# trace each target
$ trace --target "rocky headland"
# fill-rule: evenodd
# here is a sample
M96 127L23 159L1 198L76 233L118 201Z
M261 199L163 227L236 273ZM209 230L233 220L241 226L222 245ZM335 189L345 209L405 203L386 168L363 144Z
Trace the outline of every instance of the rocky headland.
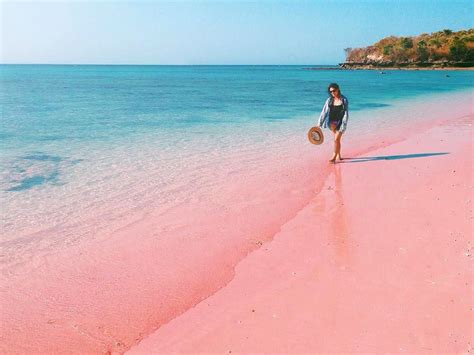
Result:
M425 33L417 36L407 37L398 37L392 36L384 38L372 45L362 48L345 48L346 58L345 62L338 65L342 69L413 69L417 70L426 69L452 69L465 70L474 68L474 29L463 30L455 32L447 29L429 34Z

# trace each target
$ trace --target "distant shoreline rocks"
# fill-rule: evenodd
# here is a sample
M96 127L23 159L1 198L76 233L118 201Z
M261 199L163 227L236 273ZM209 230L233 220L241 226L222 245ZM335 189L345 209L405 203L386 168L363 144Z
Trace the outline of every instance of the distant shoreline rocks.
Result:
M338 67L303 67L302 70L321 71L334 70L338 71L343 70L373 70L380 71L380 74L387 74L383 71L398 70L474 70L474 66L469 67L455 66L446 65L446 66L437 65L427 66L406 65L379 65L363 63L340 63Z
M346 62L338 64L341 70L474 70L474 63L441 61L437 62L402 62L398 63L390 62Z

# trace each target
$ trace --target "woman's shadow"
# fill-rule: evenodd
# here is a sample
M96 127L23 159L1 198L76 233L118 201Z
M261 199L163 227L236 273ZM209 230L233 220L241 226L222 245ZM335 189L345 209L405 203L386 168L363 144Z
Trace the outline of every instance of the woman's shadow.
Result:
M444 155L449 154L449 152L438 152L434 153L423 153L413 154L397 155L381 156L367 157L345 158L340 162L345 163L355 163L371 161L384 160L396 160L400 159L419 158L427 157L431 156Z

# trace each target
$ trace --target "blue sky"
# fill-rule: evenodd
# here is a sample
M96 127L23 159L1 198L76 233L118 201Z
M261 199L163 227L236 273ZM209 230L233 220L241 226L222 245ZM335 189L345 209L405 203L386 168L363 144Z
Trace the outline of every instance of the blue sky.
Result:
M457 30L473 27L474 0L353 0L233 1L228 0L214 1L106 1L10 1L0 0L1 22L1 63L34 63L169 64L336 64L344 60L344 48L367 46L388 35L405 36L433 32L447 28Z

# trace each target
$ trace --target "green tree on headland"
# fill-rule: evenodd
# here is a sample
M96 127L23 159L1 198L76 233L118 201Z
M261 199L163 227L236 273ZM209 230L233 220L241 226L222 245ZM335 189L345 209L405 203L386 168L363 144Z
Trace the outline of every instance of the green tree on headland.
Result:
M387 37L370 46L363 48L348 48L345 50L346 54L346 63L343 64L349 66L353 64L380 66L431 66L435 65L448 66L474 66L474 29L463 30L455 32L448 29L429 34L425 33L417 36L407 37L397 37L393 36Z
M414 47L413 46L413 40L409 37L401 37L399 42L401 47L406 49Z

